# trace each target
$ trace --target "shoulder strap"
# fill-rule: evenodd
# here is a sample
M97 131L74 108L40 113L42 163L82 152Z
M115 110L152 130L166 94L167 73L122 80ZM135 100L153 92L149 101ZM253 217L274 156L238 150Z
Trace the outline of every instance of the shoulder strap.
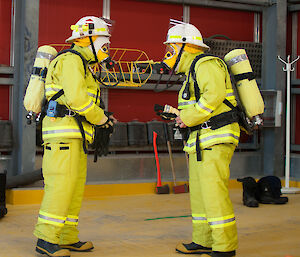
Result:
M196 81L195 66L198 61L203 58L209 56L218 58L220 58L216 56L211 54L204 53L202 54L201 54L195 57L195 58L192 63L190 67L190 72L194 81Z
M50 98L49 102L52 101L54 101L64 94L64 90L62 89L60 90Z
M62 54L70 52L79 56L81 59L83 63L85 74L86 76L87 68L87 60L77 51L73 49L66 49L61 51L56 55L56 57L55 58Z
M195 58L192 63L190 67L189 74L191 74L192 77L194 81L194 88L196 100L197 102L200 98L200 90L196 79L195 66L198 61L203 58L208 56L220 58L211 54L208 54L204 53L195 57Z

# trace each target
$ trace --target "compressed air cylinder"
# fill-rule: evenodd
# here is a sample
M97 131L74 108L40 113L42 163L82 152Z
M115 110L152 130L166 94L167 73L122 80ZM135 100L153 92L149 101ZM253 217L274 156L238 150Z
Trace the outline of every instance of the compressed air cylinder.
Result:
M45 76L49 65L51 61L57 54L57 52L55 48L45 45L47 46L42 46L38 48L37 54L35 60L33 68L33 73L31 74L24 99L24 106L27 111L31 111L35 113L39 113L41 112L43 97L44 99L44 90Z
M243 78L243 75L251 74L253 72L247 55L245 49L236 49L231 51L225 55L224 59L229 68L231 72L236 78L236 86L240 100L249 119L251 119L255 116L264 113L264 104L263 99L260 92L255 79L250 77L251 78ZM239 74L241 76L239 79Z

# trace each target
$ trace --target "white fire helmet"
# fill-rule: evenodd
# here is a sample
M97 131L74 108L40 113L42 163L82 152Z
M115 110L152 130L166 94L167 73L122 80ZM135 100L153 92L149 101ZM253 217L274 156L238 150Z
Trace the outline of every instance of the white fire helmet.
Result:
M92 16L87 16L80 19L75 25L71 25L72 34L73 35L66 40L67 43L74 43L83 46L88 46L92 52L93 50L90 41L89 37L91 37L93 42L94 48L99 62L103 61L109 57L109 46L110 42L109 38L110 38L113 25L113 21L104 18L100 18Z
M75 25L71 25L72 35L72 36L67 39L66 40L67 43L72 43L77 39L92 36L101 36L110 37L110 27L109 29L110 24L104 18L100 18L93 16L88 16L81 18Z
M194 25L174 20L170 19L170 24L174 26L170 28L169 29L167 35L167 40L163 44L182 43L195 45L204 49L206 50L210 49L208 48L210 47L203 43L203 39L201 34L200 32Z

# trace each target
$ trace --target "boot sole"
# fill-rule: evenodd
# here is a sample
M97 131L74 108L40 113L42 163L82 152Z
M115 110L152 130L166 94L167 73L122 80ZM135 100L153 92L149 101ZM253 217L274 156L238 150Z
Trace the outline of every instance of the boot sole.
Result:
M88 252L93 251L91 250L95 248L93 247L88 249L82 250L81 250L74 248L60 247L63 249L67 249L71 251L78 252Z
M49 253L45 250L41 249L43 248L36 247L35 251L36 249L36 253L37 252L41 254L45 254L51 257L52 256L48 254L51 254ZM56 256L59 257L70 257L70 255L66 255L68 256Z
M210 256L209 254L213 253L211 251L203 250L191 250L188 252L184 252L177 249L175 250L178 252L184 254L208 254Z

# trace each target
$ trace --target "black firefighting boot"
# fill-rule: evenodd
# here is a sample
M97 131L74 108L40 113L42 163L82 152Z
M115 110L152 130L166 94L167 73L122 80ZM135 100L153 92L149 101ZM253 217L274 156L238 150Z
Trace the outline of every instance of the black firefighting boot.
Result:
M5 192L6 188L6 173L0 173L0 218L4 217L7 213L6 202L6 196Z
M213 251L210 256L213 257L235 257L236 255L236 251L224 252Z
M258 186L254 178L252 177L244 177L246 178L238 179L237 180L237 181L242 182L243 188L243 204L248 207L258 207L259 205L258 201L256 198L257 193L258 189Z
M180 253L187 254L207 254L211 253L212 249L213 248L204 247L200 245L193 242L188 244L180 243L176 246L176 251ZM211 255L206 255L209 256Z
M70 257L70 251L66 249L62 249L58 244L54 244L43 240L42 239L38 239L36 247L36 251L41 254L45 254L51 257Z
M91 251L94 247L92 243L92 242L89 241L85 242L78 241L77 243L66 245L60 245L61 248L65 249L69 249L71 251L86 252Z
M288 202L288 198L286 197L281 197L281 182L279 178L275 176L267 176L262 178L257 182L258 186L258 193L257 198L260 203L265 204L284 204Z

